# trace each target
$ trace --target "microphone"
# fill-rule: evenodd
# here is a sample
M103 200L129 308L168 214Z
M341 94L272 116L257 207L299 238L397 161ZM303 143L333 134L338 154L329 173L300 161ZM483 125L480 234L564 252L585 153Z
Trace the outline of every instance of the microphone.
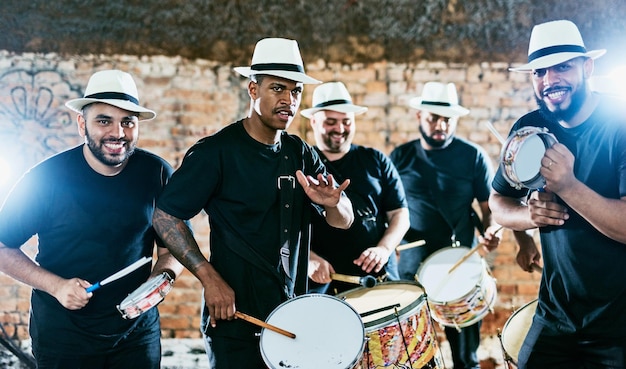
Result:
M340 274L336 273L332 273L330 277L334 280L349 283L361 285L364 287L370 288L376 286L377 282L376 278L370 275L363 276L363 277Z

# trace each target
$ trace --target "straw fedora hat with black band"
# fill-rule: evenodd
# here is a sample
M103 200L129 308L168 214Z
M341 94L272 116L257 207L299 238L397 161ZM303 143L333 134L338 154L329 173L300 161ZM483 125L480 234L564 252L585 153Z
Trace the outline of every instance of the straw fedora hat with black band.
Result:
M312 101L313 106L312 108L301 110L301 115L307 118L311 118L317 111L328 110L343 113L353 113L357 115L364 113L369 109L362 106L354 105L350 94L345 86L342 82L328 82L322 84L314 89Z
M426 111L444 117L457 117L467 115L469 110L459 105L456 87L454 83L449 83L445 84L440 82L427 82L424 86L421 97L412 98L409 102L409 106L416 109Z
M531 72L537 69L548 68L572 59L578 57L584 56L593 59L598 58L606 53L606 49L602 49L587 51L578 28L573 22L566 20L555 20L534 26L531 33L528 52L528 63L518 67L513 67L509 68L510 71L521 72Z
M77 113L81 113L84 106L93 103L104 103L138 114L140 120L153 120L156 116L155 112L139 105L137 88L132 76L128 73L118 70L104 70L94 73L89 80L83 98L74 99L66 102L66 106Z
M297 41L283 38L266 38L258 41L254 50L250 67L235 67L234 70L245 77L249 77L253 75L270 75L279 77L306 84L318 84L322 82L305 74L303 62L300 53Z

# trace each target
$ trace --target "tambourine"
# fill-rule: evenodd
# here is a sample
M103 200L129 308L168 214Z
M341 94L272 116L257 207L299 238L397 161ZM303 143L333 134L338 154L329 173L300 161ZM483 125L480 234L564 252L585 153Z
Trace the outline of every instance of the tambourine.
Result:
M163 273L150 279L139 287L125 298L120 304L116 306L124 319L133 319L139 316L143 313L154 307L160 303L171 289L174 281L167 272L163 272Z
M523 187L531 189L535 189L542 188L545 184L545 180L540 173L541 161L547 149L557 142L556 137L545 128L533 127L524 127L512 133L503 146L500 158L500 164L504 177L511 186L519 190Z

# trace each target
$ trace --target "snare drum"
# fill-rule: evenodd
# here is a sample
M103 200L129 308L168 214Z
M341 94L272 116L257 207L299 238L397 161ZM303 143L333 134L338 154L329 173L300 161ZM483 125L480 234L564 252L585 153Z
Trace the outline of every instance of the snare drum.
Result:
M526 188L533 189L542 188L545 184L545 179L540 175L541 161L547 149L557 142L556 137L552 134L548 132L546 128L532 127L523 127L513 133L507 140L503 146L500 158L500 165L504 176L508 183L517 189Z
M367 345L362 359L360 369L370 369L386 367L422 368L429 364L428 368L443 368L443 363L436 339L434 327L422 289L413 283L393 282L385 282L370 288L362 287L347 291L337 295L359 312L363 320L367 339Z
M514 364L517 365L518 355L524 340L530 328L537 306L537 298L516 310L506 322L502 330L501 339L502 347L506 353L513 359Z
M268 329L262 329L260 339L260 350L265 364L271 369L297 368L302 369L345 369L354 368L361 356L365 342L363 323L358 314L351 306L336 297L320 294L307 294L288 300L277 307L266 319L266 323L270 324L295 334L295 340Z
M160 303L171 289L174 280L165 271L163 273L150 279L139 287L125 298L117 307L118 311L122 314L123 318L128 319L133 319Z
M487 313L493 309L497 295L495 279L489 274L487 265L482 257L474 253L450 273L449 271L456 262L465 256L471 249L463 246L443 248L430 255L422 264L417 273L418 279L425 289L433 317L436 321L445 326L460 328L472 325L483 319Z

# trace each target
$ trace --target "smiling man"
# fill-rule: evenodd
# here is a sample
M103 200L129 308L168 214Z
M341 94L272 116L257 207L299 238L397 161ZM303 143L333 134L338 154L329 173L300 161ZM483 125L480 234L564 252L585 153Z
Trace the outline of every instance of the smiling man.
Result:
M313 282L311 292L336 294L356 287L355 285L331 279L333 273L362 277L370 275L383 279L397 279L395 250L409 226L409 215L403 186L398 173L388 157L376 149L353 144L357 128L356 115L365 113L369 108L353 104L350 94L342 82L329 82L316 87L313 96L313 107L302 111L303 116L310 119L317 150L331 173L337 178L350 178L351 184L346 191L353 204L355 219L353 226L347 230L331 227L320 217L314 215L312 219L312 248L309 275Z
M264 321L276 307L287 299L306 292L309 239L308 235L310 211L319 211L331 226L348 229L353 219L351 204L343 191L349 185L349 179L337 187L313 148L296 136L286 133L300 105L303 85L320 82L306 75L296 40L269 38L257 42L250 67L237 67L236 71L249 78L247 91L251 99L248 116L197 142L187 153L180 168L176 171L158 203L154 219L155 227L171 251L200 281L204 289L204 306L201 326L212 368L255 369L265 367L259 348L260 328L245 321L233 319L237 310ZM192 217L203 210L208 214L210 226L210 261L204 257L184 220Z
M526 126L546 127L558 140L542 157L540 172L546 183L542 190L515 189L507 183L500 169L495 176L490 201L494 219L504 226L518 231L539 228L544 264L535 317L519 353L518 368L626 368L626 283L626 228L623 223L626 215L626 111L624 102L590 90L589 80L594 68L594 60L604 54L605 50L587 50L576 25L570 21L560 20L536 25L531 34L527 63L511 70L530 74L539 109L523 116L512 126L512 132ZM521 245L517 259L521 267L526 270L539 261L539 249L532 244Z
M84 144L57 154L43 161L25 173L9 195L0 211L0 271L32 287L29 331L37 367L42 369L125 368L131 363L134 368L159 369L161 356L159 311L151 308L134 320L124 319L115 306L150 278L166 273L173 278L182 271L182 267L156 237L152 225L152 213L157 199L173 170L165 160L136 146L141 122L153 119L157 114L139 105L136 85L130 74L119 70L104 70L92 74L83 97L69 101L65 104L77 113L78 132L84 139ZM86 292L88 287L144 257L152 258L156 246L158 259L153 269L147 265L121 279L93 292ZM38 252L34 262L19 248L34 235L38 236Z

